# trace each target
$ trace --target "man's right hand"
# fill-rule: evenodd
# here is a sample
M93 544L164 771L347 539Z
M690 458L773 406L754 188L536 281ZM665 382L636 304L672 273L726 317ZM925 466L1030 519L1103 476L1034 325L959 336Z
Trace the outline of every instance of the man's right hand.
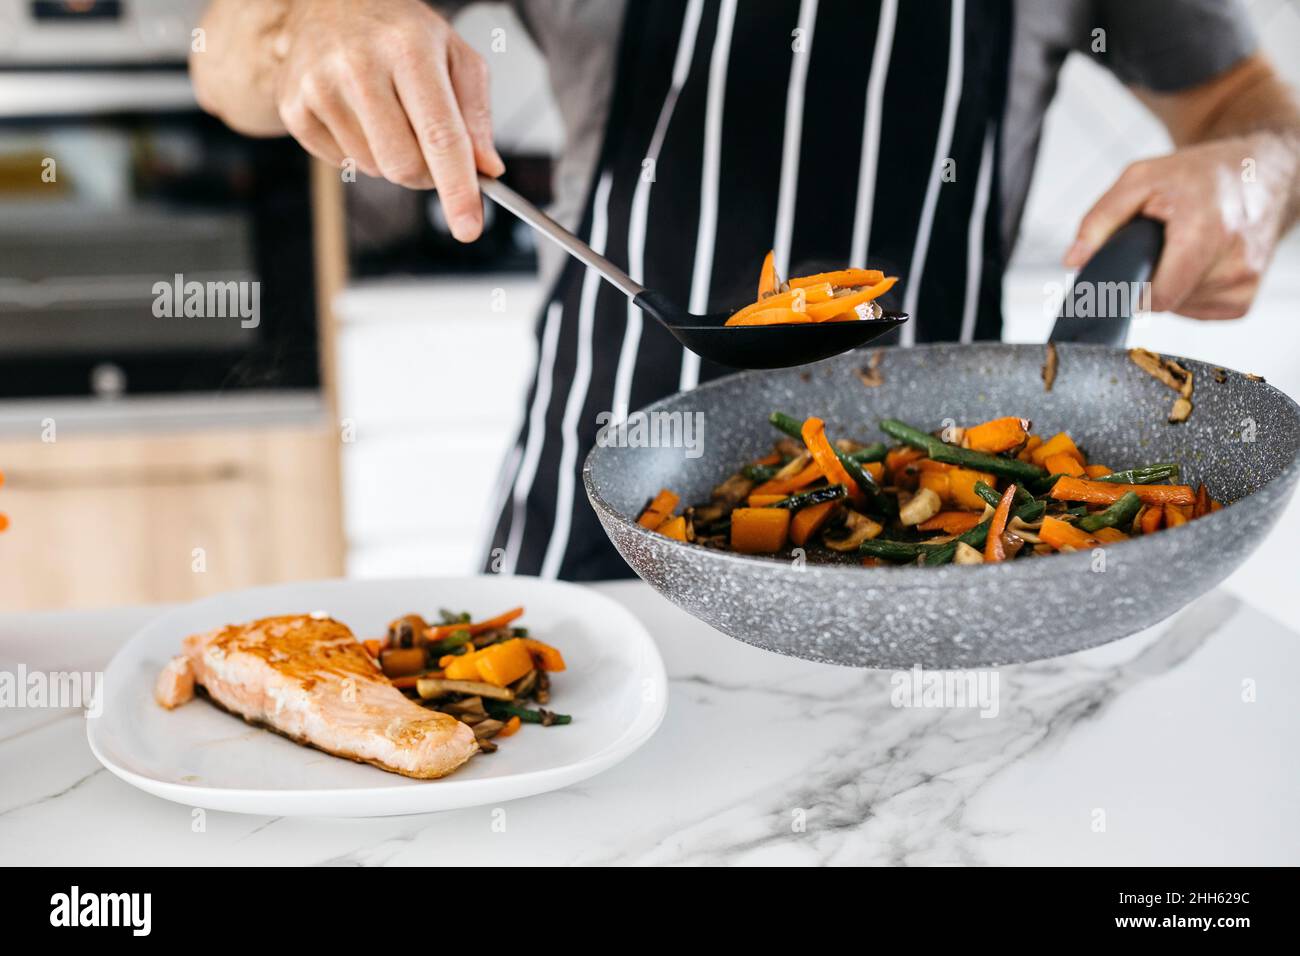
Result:
M277 0L266 5L267 15L254 22L246 0L213 0L205 16L206 51L191 55L191 71L200 103L235 128L264 135L287 132L315 156L338 167L350 158L361 171L415 189L436 188L452 233L459 241L474 241L482 231L482 211L475 171L498 177L505 168L493 145L487 68L484 60L455 33L450 24L421 0Z

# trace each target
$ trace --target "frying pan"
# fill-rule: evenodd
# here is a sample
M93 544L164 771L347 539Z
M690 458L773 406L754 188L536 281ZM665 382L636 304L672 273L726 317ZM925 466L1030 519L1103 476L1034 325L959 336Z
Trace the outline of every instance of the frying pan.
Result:
M861 667L973 667L1042 659L1100 645L1150 627L1218 584L1254 550L1290 497L1300 474L1300 409L1287 395L1257 379L1207 363L1178 358L1195 375L1194 412L1183 424L1166 422L1175 393L1132 363L1122 347L1130 316L1125 312L1105 318L1059 318L1053 332L1060 365L1050 392L1040 376L1047 348L1039 345L947 344L879 348L883 384L867 388L856 374L871 348L801 368L734 374L650 405L644 411L703 415L702 454L692 459L682 448L637 447L614 431L590 453L584 467L584 486L607 534L629 566L673 603L731 637L767 650L812 660ZM1162 461L1182 462L1184 483L1202 483L1228 507L1184 525L1119 543L1099 553L1075 552L982 565L868 567L729 553L675 541L639 526L634 519L658 488L673 488L685 502L707 501L711 488L740 464L768 451L776 434L766 418L772 410L825 418L830 436L881 441L876 422L893 416L928 430L948 419L968 424L1010 414L1031 418L1038 435L1068 430L1090 457L1118 469ZM1071 294L1080 296L1087 282L1144 282L1158 257L1162 235L1159 224L1139 219L1122 229L1085 268ZM1240 440L1252 421L1255 441Z

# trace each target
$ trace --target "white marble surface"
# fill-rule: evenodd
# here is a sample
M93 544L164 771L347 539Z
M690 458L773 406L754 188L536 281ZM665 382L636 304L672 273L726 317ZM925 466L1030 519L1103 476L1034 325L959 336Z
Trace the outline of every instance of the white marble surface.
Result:
M1226 585L1159 628L1097 650L1052 661L999 669L999 716L984 720L973 710L892 707L890 673L849 670L780 658L731 641L678 611L639 582L600 586L644 620L662 647L672 683L667 720L648 746L608 773L566 790L494 807L410 817L352 820L258 817L208 812L204 832L193 832L191 809L139 793L97 766L85 743L84 717L72 711L0 710L0 864L615 864L786 863L1300 864L1300 788L1294 756L1300 747L1300 714L1290 679L1300 668L1298 635L1278 619L1292 601L1273 566L1256 558ZM123 641L158 609L0 615L0 668L99 669ZM1242 680L1255 681L1257 700L1242 701Z

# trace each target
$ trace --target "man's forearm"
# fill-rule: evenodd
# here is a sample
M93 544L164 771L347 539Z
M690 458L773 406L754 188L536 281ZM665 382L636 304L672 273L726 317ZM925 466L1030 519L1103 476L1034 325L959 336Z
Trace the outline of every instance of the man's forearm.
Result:
M273 44L293 0L212 0L200 24L205 33L203 49L190 54L190 73L200 105L235 129L248 135L267 136L284 134L285 129L276 106L272 77L278 61Z

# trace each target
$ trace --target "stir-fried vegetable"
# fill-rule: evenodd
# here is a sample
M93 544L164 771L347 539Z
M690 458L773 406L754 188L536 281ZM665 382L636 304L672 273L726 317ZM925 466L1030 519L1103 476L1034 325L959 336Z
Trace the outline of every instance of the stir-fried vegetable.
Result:
M886 277L880 270L846 269L793 278L783 282L775 271L773 252L768 251L761 267L756 301L733 313L725 323L729 326L748 326L782 324L804 324L833 321L850 321L879 317L881 312L874 300L890 290L897 281L897 277Z
M909 561L926 565L998 563L1029 555L1107 546L1206 516L1221 508L1205 487L1174 483L1183 475L1177 463L1156 463L1117 471L1089 459L1071 435L1061 431L1045 439L1031 433L1029 419L1010 415L967 427L928 433L894 418L880 421L880 430L900 443L892 448L831 437L826 422L817 417L799 419L777 410L768 419L783 435L769 452L746 464L715 488L710 501L687 507L680 517L665 516L663 504L678 497L666 488L647 504L639 523L669 537L747 554L781 554L794 546L829 560L856 553L866 565Z
M528 629L512 625L524 614L524 607L518 607L475 623L467 613L440 612L441 622L432 625L419 615L409 614L392 621L385 638L362 641L394 686L419 703L448 714L472 726L481 752L490 753L497 749L491 738L513 735L522 723L568 724L571 717L528 708L527 703L548 704L551 673L567 669L559 649L529 636ZM667 517L656 525L660 532L672 536L672 521L686 523L685 517L670 517L678 497L667 490L654 500L659 508L666 508ZM509 714L490 713L490 707L510 706Z

